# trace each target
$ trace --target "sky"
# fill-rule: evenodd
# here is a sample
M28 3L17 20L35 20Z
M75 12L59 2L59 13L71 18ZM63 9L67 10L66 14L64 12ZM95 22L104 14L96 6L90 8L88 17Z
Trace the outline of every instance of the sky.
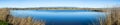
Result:
M87 8L102 8L115 6L120 5L120 0L0 0L0 8L8 7L13 8L22 8L35 7L74 7Z

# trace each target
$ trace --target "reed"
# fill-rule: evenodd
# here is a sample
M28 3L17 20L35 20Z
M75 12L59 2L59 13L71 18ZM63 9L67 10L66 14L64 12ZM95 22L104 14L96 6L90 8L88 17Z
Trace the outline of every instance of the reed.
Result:
M31 17L24 18L20 18L14 17L12 19L12 16L9 20L9 24L10 23L14 25L45 25L43 21L41 19L42 22L37 21L35 22L33 21Z
M120 25L120 9L116 8L111 9L110 11L108 11L110 14L109 13L103 23L100 23L100 25Z
M96 17L97 20L98 18L98 23L94 23L94 22L90 25L99 25L97 24L102 25L120 25L120 16L119 18L120 14L120 10L119 12L120 9L112 9L106 12L107 13L111 13L106 15L108 16L105 17L105 19L101 17Z
M1 19L0 24L4 25L2 24L4 24L4 22L9 23L9 25L45 25L44 21L42 19L41 21L43 22L36 21L38 22L33 22L32 17L22 18L15 17L9 14L9 11L11 10L7 9L3 8L5 9L0 9L0 21ZM3 22L1 23L1 21L5 21Z

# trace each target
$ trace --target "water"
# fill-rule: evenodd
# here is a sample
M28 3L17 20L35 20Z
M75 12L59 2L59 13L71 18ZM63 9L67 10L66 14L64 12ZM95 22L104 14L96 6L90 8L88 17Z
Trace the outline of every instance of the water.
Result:
M11 16L12 15L16 17L22 17L20 18L29 17L27 16L33 17L34 20L41 20L41 19L46 21L46 25L85 25L92 24L92 22L94 22L98 23L97 19L98 21L97 17L101 17L105 18L105 13L101 12L90 11L86 10L11 10L10 14L11 12Z

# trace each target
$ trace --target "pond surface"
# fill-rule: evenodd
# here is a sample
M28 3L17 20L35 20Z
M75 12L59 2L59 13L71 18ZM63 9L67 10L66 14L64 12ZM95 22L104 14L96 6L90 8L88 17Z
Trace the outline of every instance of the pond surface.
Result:
M20 18L29 17L27 16L33 17L34 20L42 20L40 19L45 20L46 24L47 25L86 25L93 24L93 22L98 23L97 19L98 21L98 17L103 17L104 19L106 15L104 15L106 14L102 12L98 12L86 10L12 10L10 11L11 15L12 15L16 17L22 17Z

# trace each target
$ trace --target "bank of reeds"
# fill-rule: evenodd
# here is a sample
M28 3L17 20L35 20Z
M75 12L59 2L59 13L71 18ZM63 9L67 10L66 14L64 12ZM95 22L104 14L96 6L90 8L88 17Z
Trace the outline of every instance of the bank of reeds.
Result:
M8 9L0 9L0 20L5 22L10 23L7 25L45 25L45 22L43 20L34 22L31 17L24 18L20 18L16 17L10 15L9 11L11 10ZM3 22L2 21L2 23L3 23Z
M99 21L99 25L120 25L120 9L118 8L114 8L112 9L108 10L110 11L106 11L110 14L107 14L106 18L104 19L100 17L98 18L100 18ZM97 25L97 24L93 22L93 24L91 25Z
M34 22L31 17L23 18L11 17L8 19L8 22L14 25L45 25L45 22L43 20Z

